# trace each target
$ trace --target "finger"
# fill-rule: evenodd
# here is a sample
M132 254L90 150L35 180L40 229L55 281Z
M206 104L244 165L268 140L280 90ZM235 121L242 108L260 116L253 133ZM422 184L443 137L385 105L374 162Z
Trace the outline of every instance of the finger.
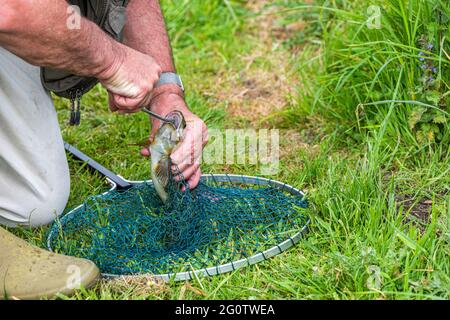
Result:
M198 163L200 163L200 156L193 154L194 155L189 154L186 154L184 159L183 159L181 163L175 163L172 159L172 153L171 157L171 161L173 165L171 169L173 170L171 171L175 173L179 172L183 172L185 171L194 165Z
M149 148L142 148L140 152L142 156L149 157L151 154Z
M161 121L149 115L149 117L151 120L152 125L152 129L150 138L153 139L155 136L159 127L161 126Z
M151 155L150 146L154 139L155 135L155 131L152 131L148 140L148 144L146 148L141 149L140 154L146 157L152 156Z
M175 177L176 182L177 181L180 181L182 176L186 181L187 181L193 176L200 167L200 164L198 163L194 163L194 164L188 167L183 171L182 170L182 174L181 178L179 175Z
M112 112L114 112L118 110L118 107L116 105L114 101L113 95L109 92L108 93L108 99L109 107Z
M186 152L181 156L185 156L184 157L182 161L177 163L173 159L174 154L171 155L171 160L174 165L176 165L176 168L172 167L172 170L177 170L181 172L183 172L196 163L200 163L201 155L201 153L196 153ZM179 155L178 157L176 153L175 155L177 158L175 159L179 159Z
M132 110L124 109L120 109L117 111L119 114L123 114L123 115L127 114L131 114L136 112L139 110Z
M172 165L172 170L174 173L179 172L183 172L193 165L200 163L201 159L201 152L192 152L192 148L191 147L191 152L185 151L186 152L178 151L183 153L183 159L180 163L176 163L174 162L172 156L173 158L174 153L172 153L171 158L171 160L174 165L173 167ZM175 153L176 160L180 158L181 157L176 154Z
M195 160L201 158L202 148L203 150L201 134L199 139L188 127L185 132L185 136L181 144L176 147L171 156L171 159L173 163L184 167L180 170L185 170L186 165L192 165L195 161Z
M190 177L189 181L188 179L187 181L191 190L195 188L198 184L200 180L201 176L201 170L199 169ZM185 191L185 187L183 185L182 190L183 191Z
M177 174L184 171L193 164L187 162L183 162L179 164L176 164L172 165L171 169L173 174Z
M139 111L141 107L142 99L140 98L131 98L118 95L113 95L113 100L115 105L121 110L125 112L135 112Z

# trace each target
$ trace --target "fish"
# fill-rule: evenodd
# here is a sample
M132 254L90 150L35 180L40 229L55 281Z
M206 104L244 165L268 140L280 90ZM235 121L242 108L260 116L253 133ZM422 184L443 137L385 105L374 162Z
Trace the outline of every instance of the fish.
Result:
M183 132L186 126L186 123L183 114L179 111L172 111L165 117L173 122L164 122L158 129L154 138L149 147L151 158L151 175L153 184L156 191L163 203L167 202L169 195L167 190L171 177L171 163L170 156L173 151L183 139Z

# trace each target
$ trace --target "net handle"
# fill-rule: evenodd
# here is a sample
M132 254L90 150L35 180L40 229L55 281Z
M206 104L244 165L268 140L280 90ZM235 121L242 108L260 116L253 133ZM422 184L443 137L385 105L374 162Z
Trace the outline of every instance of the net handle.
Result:
M65 150L69 153L75 158L86 163L89 168L97 172L106 177L113 183L116 185L117 190L125 190L131 188L132 184L114 173L97 162L79 150L75 147L64 141Z

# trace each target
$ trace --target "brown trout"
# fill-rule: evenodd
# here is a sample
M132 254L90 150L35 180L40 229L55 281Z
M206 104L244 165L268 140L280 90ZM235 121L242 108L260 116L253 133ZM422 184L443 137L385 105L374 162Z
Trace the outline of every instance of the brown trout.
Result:
M170 155L177 145L182 141L184 128L186 127L186 123L181 112L177 111L173 111L166 116L166 118L173 121L172 123L165 122L158 129L154 139L150 145L151 163L151 175L154 187L164 204L168 198L167 186L171 177L171 166Z

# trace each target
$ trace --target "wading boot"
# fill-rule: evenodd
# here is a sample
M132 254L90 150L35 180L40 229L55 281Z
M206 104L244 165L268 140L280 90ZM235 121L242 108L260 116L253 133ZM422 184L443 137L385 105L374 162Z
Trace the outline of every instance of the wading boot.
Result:
M47 251L31 245L0 227L0 299L29 299L50 298L54 297L57 293L68 295L72 294L75 290L81 287L89 288L99 277L99 271L93 262L83 259L61 255Z

